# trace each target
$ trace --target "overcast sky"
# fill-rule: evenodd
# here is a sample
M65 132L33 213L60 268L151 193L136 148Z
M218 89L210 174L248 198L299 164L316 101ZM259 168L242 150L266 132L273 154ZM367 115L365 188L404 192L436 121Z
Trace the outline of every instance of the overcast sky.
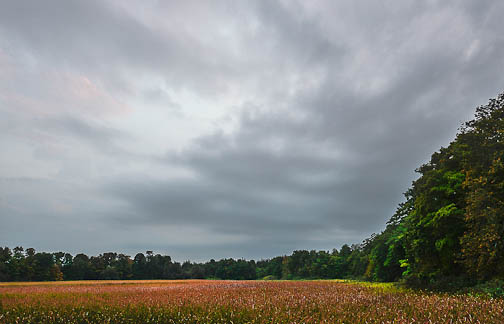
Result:
M93 254L114 251L132 254L150 249L181 261L228 257L263 258L290 253L296 249L328 249L362 241L372 233L381 231L415 177L414 169L428 160L433 152L452 141L460 124L471 118L476 107L504 90L504 64L503 1L404 1L124 1L0 1L0 245L32 247L38 250Z

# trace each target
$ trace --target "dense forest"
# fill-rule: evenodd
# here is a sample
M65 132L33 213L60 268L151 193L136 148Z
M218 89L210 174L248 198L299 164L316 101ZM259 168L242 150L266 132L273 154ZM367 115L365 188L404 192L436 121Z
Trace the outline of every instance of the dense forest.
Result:
M132 258L124 254L110 253L89 257L84 254L71 255L67 253L38 253L31 248L25 250L21 247L0 249L0 281L37 280L124 279L167 279L190 278L251 279L354 278L376 281L402 281L410 286L433 287L460 287L504 279L504 93L485 105L478 107L474 119L462 125L454 140L447 146L434 153L429 161L417 169L419 176L405 194L405 201L399 205L395 214L390 218L384 231L365 240L361 244L343 247L330 251L294 251L291 255L256 261L225 259L203 263L175 262L168 256L164 256L148 251L144 254L139 253Z

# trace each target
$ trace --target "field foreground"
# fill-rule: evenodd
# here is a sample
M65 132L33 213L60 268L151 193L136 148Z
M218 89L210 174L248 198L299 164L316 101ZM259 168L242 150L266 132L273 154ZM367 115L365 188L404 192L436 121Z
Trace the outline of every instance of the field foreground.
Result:
M362 285L330 281L217 281L194 280L180 281L97 281L42 283L0 283L0 323L347 323L504 323L504 300L460 295L423 294L399 290L387 285Z

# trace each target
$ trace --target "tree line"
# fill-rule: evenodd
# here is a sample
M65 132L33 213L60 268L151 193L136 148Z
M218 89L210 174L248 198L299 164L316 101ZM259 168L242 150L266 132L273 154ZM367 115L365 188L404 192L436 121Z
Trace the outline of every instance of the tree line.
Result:
M17 247L12 250L8 247L0 248L0 281L40 281L65 280L168 279L226 279L243 280L266 279L335 278L342 278L352 276L351 272L356 266L356 262L351 257L358 251L357 246L350 247L345 244L338 252L335 248L332 252L322 251L295 251L289 256L282 256L259 261L229 258L217 261L212 260L202 263L195 263L188 261L181 263L173 261L170 256L155 254L151 251L136 254L133 259L128 255L111 252L89 257L83 253L73 256L69 253L59 252L55 253L37 252L32 247L25 250L21 247Z
M432 154L430 161L416 169L419 177L406 192L404 201L399 205L381 233L372 235L360 244L342 246L340 250L324 251L297 250L288 256L280 256L260 261L235 259L211 260L205 263L173 262L169 256L155 255L150 251L139 253L132 259L127 255L110 252L90 257L80 253L73 257L67 253L35 253L34 249L13 248L0 248L0 281L27 280L134 279L172 279L195 278L244 279L353 278L376 281L402 281L410 286L433 287L467 286L492 281L504 280L504 93L485 105L477 107L475 117L461 126L454 140L447 146Z
M421 166L416 170L419 176L405 194L405 201L401 203L383 232L371 238L367 269L365 275L374 280L403 280L411 286L465 286L504 279L504 93L491 100L487 105L477 107L475 117L461 126L454 140L447 146L432 154L430 161Z

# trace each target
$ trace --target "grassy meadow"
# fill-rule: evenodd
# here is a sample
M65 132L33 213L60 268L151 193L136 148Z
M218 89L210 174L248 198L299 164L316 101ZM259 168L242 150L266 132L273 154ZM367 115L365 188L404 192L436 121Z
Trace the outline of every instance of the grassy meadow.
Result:
M389 284L366 284L338 281L266 281L148 280L144 281L90 281L56 282L0 283L0 323L348 323L504 323L504 300L473 296L424 293L399 289Z

